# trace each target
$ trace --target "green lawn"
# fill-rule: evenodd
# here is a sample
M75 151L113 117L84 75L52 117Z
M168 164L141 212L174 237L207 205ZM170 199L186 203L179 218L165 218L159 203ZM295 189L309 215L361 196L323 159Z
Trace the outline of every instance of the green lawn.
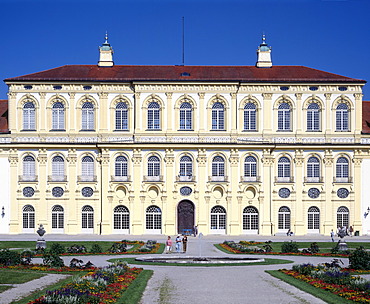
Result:
M266 272L275 277L287 283L296 287L301 290L314 296L321 299L327 303L332 304L346 304L355 303L352 301L347 300L328 291L322 290L324 289L317 288L305 282L296 279L279 271L275 270L273 271L266 271Z
M0 284L20 284L31 281L32 280L37 279L44 276L44 274L31 272L23 272L14 270L4 269L0 269Z
M113 259L107 260L112 263L118 261L122 262L126 262L127 264L144 265L148 265L171 266L185 266L208 267L214 267L241 266L248 266L261 265L284 264L292 263L294 262L290 260L280 259L275 259L265 258L265 262L249 263L227 263L229 264L221 263L208 264L196 263L158 263L152 262L136 261L135 258L121 258L117 259Z
M7 290L12 288L12 286L2 285L0 285L0 293L1 293ZM1 294L0 297L1 299Z
M139 303L146 286L148 281L152 276L154 271L150 270L143 270L123 294L121 298L117 300L116 304L135 304Z

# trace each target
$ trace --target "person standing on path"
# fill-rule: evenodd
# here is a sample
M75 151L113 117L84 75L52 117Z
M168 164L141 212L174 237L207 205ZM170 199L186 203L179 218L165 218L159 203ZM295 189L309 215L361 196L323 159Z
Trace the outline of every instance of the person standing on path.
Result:
M183 253L186 253L187 248L187 244L188 240L186 235L185 235L182 240L183 246Z
M179 234L176 238L176 246L175 244L176 248L176 252L179 253L181 252L181 244L182 240Z
M168 236L168 239L166 241L166 251L167 255L169 253L171 253L172 247L172 241L170 236Z
M330 233L331 238L332 242L334 242L334 238L335 232L334 234L333 228Z
M349 233L351 237L353 236L353 232L354 232L353 226L350 226L349 229Z

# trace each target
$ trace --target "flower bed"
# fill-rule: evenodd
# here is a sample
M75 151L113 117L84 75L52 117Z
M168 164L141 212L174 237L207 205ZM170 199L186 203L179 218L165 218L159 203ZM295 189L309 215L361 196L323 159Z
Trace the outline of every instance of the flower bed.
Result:
M351 301L354 301L358 303L370 303L370 282L362 278L353 275L346 269L328 268L318 267L308 264L301 265L295 265L292 270L281 269L279 271L296 279L307 283L317 288L325 290Z
M35 264L25 265L17 264L19 265L5 266L0 265L0 269L4 269L25 270L35 271L46 272L82 272L93 271L97 269L96 267L84 268L75 268L66 266L60 267L50 267L46 265L39 264Z
M268 252L250 249L247 248L243 249L234 248L230 246L226 243L221 243L223 244L219 244L220 247L231 253L236 254L254 254L275 255L283 255L304 256L308 256L329 257L349 257L349 255L347 254L342 254L322 253L302 253L304 252L292 253L272 252Z
M96 268L84 276L76 279L72 282L57 290L49 291L41 297L29 303L30 304L59 303L90 304L96 304L115 303L122 295L122 294L141 272L143 268L130 268L123 264L117 264L102 268Z

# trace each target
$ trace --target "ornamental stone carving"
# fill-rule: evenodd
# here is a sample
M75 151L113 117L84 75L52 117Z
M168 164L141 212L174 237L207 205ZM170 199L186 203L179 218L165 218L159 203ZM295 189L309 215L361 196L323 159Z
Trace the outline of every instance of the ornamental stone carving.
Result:
M18 156L16 155L9 155L8 159L10 163L10 165L17 165L17 164L19 160Z
M271 93L263 93L262 95L264 99L271 99L273 94Z

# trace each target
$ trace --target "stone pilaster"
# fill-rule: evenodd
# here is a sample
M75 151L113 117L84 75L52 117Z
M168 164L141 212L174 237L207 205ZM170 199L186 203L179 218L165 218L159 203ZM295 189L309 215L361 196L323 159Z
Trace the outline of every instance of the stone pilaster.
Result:
M264 93L262 94L263 98L263 107L261 112L263 116L263 126L262 131L263 129L263 135L268 137L271 135L272 131L272 125L273 119L272 119L274 114L273 111L272 97L273 93Z
M76 131L76 108L77 106L75 100L75 96L76 94L72 92L70 92L69 95L69 116L70 122L69 120L70 132L72 133Z
M167 111L167 130L168 132L172 132L174 123L178 118L173 117L174 113L173 115L172 95L174 94L172 92L168 92L166 93L167 101L167 107L166 105Z
M44 225L45 230L51 232L52 227L48 226L49 221L48 216L50 213L52 206L49 206L46 199L46 189L45 185L47 185L47 149L39 149L37 159L39 166L38 171L39 197L39 201L35 203L35 209L39 211L37 213L36 224L36 228L40 224Z
M205 97L205 93L198 93L199 99L199 131L200 133L204 132L207 124L207 117L206 106L204 98Z
M264 196L263 204L261 204L262 209L261 212L262 216L261 233L263 235L271 235L274 233L273 220L273 210L272 206L273 204L272 200L273 180L274 180L273 171L274 158L272 154L270 149L264 149L263 152L262 162L263 164L263 179L262 184Z
M199 189L199 200L195 203L196 207L196 213L197 217L195 220L195 225L198 225L198 230L204 234L208 233L207 227L209 219L209 211L208 206L205 202L206 191L208 178L207 173L207 165L206 167L207 162L206 149L198 149L198 155L196 160L198 165L198 176L197 178L198 184L197 188ZM208 197L208 205L209 203L209 195Z
M132 163L133 161L133 173L134 187L133 192L134 190L134 196L137 204L141 203L141 206L134 209L134 214L132 214L132 234L137 235L145 233L145 227L142 219L144 219L145 210L143 210L145 201L145 196L141 194L141 187L143 183L139 182L143 180L142 160L142 156L141 149L134 149L133 152ZM140 202L139 200L140 197Z
M238 196L238 189L239 183L236 182L239 180L239 168L240 158L238 149L231 149L229 158L230 166L229 180L230 182L230 195L226 198L227 204L227 213L230 214L229 219L230 223L229 224L229 231L226 233L233 235L239 235L241 232L239 212L239 207L236 201L231 200Z
M353 176L354 194L354 208L352 208L352 212L354 213L353 221L353 225L354 231L362 231L362 227L361 214L362 216L361 207L361 186L362 182L361 177L361 166L363 158L362 151L360 150L355 150L354 157L353 156L354 172Z
M47 109L45 100L46 94L45 92L41 92L39 93L40 97L39 104L38 112L39 110L39 115L36 114L36 122L37 120L36 128L39 128L40 132L42 133L46 132L46 128L47 128L46 124L48 120L47 119L46 109Z
M13 181L18 181L18 166L19 160L18 153L17 149L9 149L9 155L8 159L10 164L10 180L12 181L10 184L10 213L9 232L12 234L21 233L22 225L21 218L17 218L20 216L21 212L19 204L17 200L17 191L18 183Z
M325 133L326 135L330 135L332 132L332 111L331 98L332 94L331 93L327 93L325 94L324 94L326 99L325 104L325 120L324 119L324 114L323 117L323 122L325 121L325 125L324 127L323 125L323 130L325 127Z
M175 226L175 219L177 215L177 202L168 200L162 198L163 204L163 216L165 225L164 228L164 233L170 235L178 233ZM166 149L165 154L164 163L165 161L165 181L166 179L165 188L166 193L171 193L174 188L174 179L176 174L175 172L174 153L173 149Z
M324 229L323 234L330 235L331 230L336 228L333 222L333 218L335 217L335 212L332 199L332 183L334 179L333 171L333 162L334 164L333 151L331 150L325 150L324 161L324 171L325 169L324 175L326 182L324 186L324 189L326 197L326 201L324 213L325 214L323 227Z
M69 197L78 197L81 195L77 191L77 176L80 174L77 170L77 156L76 149L72 148L68 149L66 174L68 183L67 184L67 191ZM81 221L80 223L81 208L83 207L78 205L78 200L74 199L70 199L68 202L68 209L65 211L69 214L66 215L67 223L66 221L65 233L79 233L81 230Z
M106 92L100 92L99 94L98 92L99 100L99 106L97 110L98 112L99 126L95 126L96 130L98 130L103 133L108 131L108 103L108 93Z

